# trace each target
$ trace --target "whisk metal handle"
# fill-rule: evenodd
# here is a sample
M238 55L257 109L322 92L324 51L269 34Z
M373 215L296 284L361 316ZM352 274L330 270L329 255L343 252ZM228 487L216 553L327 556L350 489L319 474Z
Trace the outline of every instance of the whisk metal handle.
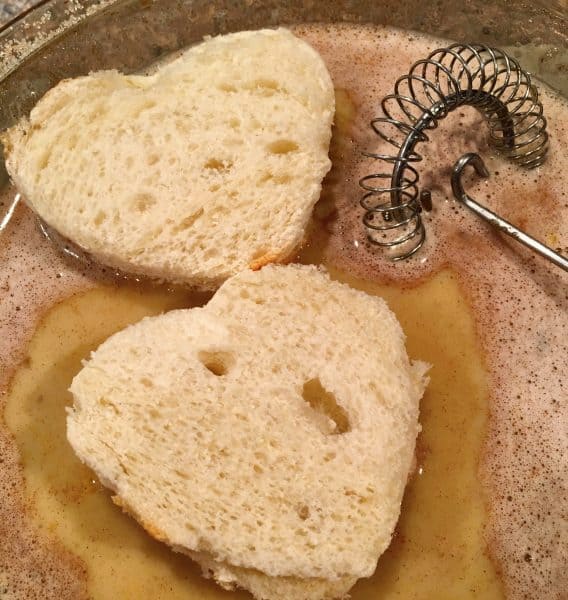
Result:
M475 153L466 153L456 163L453 168L451 183L454 196L477 215L496 228L545 258L568 273L568 259L526 233L492 211L480 204L469 196L464 190L461 177L464 170L469 164L473 167L478 175L485 178L489 177L489 173L481 157Z

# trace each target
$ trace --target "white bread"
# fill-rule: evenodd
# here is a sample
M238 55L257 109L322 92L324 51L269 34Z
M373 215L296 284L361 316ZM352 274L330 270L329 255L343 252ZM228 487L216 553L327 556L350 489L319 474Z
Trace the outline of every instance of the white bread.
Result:
M186 552L189 556L201 566L204 576L208 578L214 578L221 587L230 590L240 587L250 591L255 598L270 600L330 600L346 598L349 591L357 581L357 577L347 576L334 580L308 578L268 576L257 570L238 567L216 561L207 553Z
M144 320L112 336L92 356L70 386L75 402L68 416L68 438L78 456L97 473L102 482L116 492L118 503L135 516L152 535L195 558L226 587L236 583L253 591L258 598L300 600L342 596L357 578L372 575L378 558L390 543L412 460L418 429L418 405L425 386L425 365L408 361L401 328L384 301L333 281L314 266L268 266L257 272L246 271L228 280L205 307L177 311ZM306 579L304 592L298 579Z
M285 29L236 33L211 39L191 48L149 76L126 76L111 70L61 82L41 99L27 119L4 134L7 170L30 206L46 223L102 263L132 273L206 289L216 289L226 278L246 268L258 268L267 263L289 261L303 241L305 229L321 190L321 182L330 166L328 152L334 108L334 88L323 61L314 49Z

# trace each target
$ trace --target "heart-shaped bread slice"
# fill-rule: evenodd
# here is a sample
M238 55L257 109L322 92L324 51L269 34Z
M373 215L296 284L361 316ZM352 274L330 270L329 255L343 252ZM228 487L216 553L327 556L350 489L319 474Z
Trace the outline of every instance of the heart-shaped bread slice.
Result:
M257 272L246 271L228 280L205 307L177 311L144 320L111 337L94 353L70 386L75 402L68 416L68 438L78 456L116 493L118 503L139 520L152 535L195 558L224 585L238 584L260 592L258 597L293 597L272 595L267 577L283 578L289 590L297 587L297 577L320 590L352 585L355 579L373 574L379 556L391 542L412 460L418 426L418 407L425 385L425 364L408 361L401 327L384 301L333 281L315 266L268 266Z
M290 259L302 242L323 178L330 166L328 152L334 108L334 90L327 70L317 51L285 29L234 33L204 41L148 76L123 75L110 70L63 82L48 92L32 111L30 117L4 134L7 170L32 209L53 229L76 244L100 262L127 272L207 289L216 289L224 280L242 270Z

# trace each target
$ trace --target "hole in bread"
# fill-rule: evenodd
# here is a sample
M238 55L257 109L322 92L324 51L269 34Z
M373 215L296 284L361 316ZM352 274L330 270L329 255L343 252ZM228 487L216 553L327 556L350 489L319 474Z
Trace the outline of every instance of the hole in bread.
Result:
M306 505L302 505L298 507L297 511L299 516L301 520L305 520L309 518L310 514L310 511L308 506Z
M205 368L215 376L224 376L227 372L233 361L233 358L231 354L227 352L215 351L200 351L198 354L198 358Z
M272 96L281 89L277 81L269 79L261 79L257 79L250 82L244 83L242 87L247 90L249 90L261 96L268 97Z
M127 468L122 461L118 460L119 466L125 475L128 475L129 473L128 469Z
M256 89L265 90L271 90L276 91L281 87L277 84L279 83L273 79L255 79L242 85L245 90L252 90Z
M219 84L218 89L224 92L230 93L238 91L237 90L237 89L234 85L227 83L223 83Z
M288 184L293 178L288 174L274 174L270 172L265 172L258 180L257 185L261 185L265 183L269 182L282 185Z
M229 126L233 129L238 129L241 123L239 119L235 117L234 117L229 120Z
M106 407L112 409L116 415L119 415L120 413L119 409L117 408L115 404L106 398L101 396L98 400L98 404L103 407Z
M347 432L351 429L348 416L346 412L337 402L335 395L331 392L327 391L322 385L318 377L306 382L303 387L302 396L305 401L313 411L313 417L321 431L326 434L342 434Z
M141 107L141 110L148 110L153 108L157 106L157 101L156 101L152 99L146 99Z
M254 82L255 87L268 89L277 90L279 89L279 85L277 81L268 79L259 79Z
M47 149L40 157L37 162L37 169L40 171L47 167L48 164L51 156L51 151Z
M211 247L203 253L203 260L209 260L213 259L219 255L219 248L215 247Z
M138 212L143 213L149 209L156 204L156 199L152 194L146 193L138 193L133 196L132 204L134 209Z
M155 164L159 161L159 156L156 154L151 154L147 156L146 162L148 166L151 166Z
M67 141L67 148L71 150L75 149L78 141L78 136L75 134L71 134L68 140Z
M275 154L285 154L297 151L299 147L298 148L298 144L291 140L285 139L281 139L273 142L268 145L268 149L270 153Z
M94 227L99 227L107 218L107 213L101 210L99 210L92 223L96 226Z
M348 489L344 490L344 496L350 497L356 499L357 503L360 504L364 504L369 501L370 498L350 489Z
M199 210L183 219L176 225L172 227L172 233L177 233L189 230L195 223L204 213L204 209L200 208Z
M223 160L215 158L211 158L204 163L204 168L219 171L225 171L230 169L233 165L232 161L228 160Z

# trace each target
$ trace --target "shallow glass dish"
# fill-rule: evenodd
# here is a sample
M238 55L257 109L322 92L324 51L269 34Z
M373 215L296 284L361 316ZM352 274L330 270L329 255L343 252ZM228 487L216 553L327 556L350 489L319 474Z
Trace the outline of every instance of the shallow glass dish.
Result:
M506 363L493 370L483 328L495 328L495 314L503 310L498 290L493 313L487 308L493 280L483 280L475 291L467 285L476 275L446 262L431 273L398 281L391 271L373 274L366 264L347 274L344 261L333 261L323 248L337 232L330 223L342 201L358 206L358 195L338 199L333 175L345 175L333 170L315 213L315 230L298 260L325 264L337 278L387 298L408 335L410 355L433 362L432 383L422 407L423 433L418 443L417 468L404 501L401 522L390 549L379 563L377 575L356 585L352 599L438 599L565 598L568 580L560 566L565 560L568 534L560 525L553 543L539 532L536 516L524 529L509 515L541 504L519 498L550 494L551 502L560 502L565 489L566 455L558 450L566 446L566 411L554 403L528 428L521 412L510 418L507 432L491 430L491 420L503 406L491 403L492 390L508 387L496 380L511 367ZM119 282L103 269L82 264L52 249L9 182L2 159L0 166L0 386L0 410L5 414L0 433L0 597L15 598L248 598L244 592L225 592L201 578L195 565L153 540L111 503L110 495L75 458L65 440L65 406L70 400L67 389L83 358L108 335L147 314L203 303L206 297L133 282ZM236 0L149 0L89 1L47 0L0 29L0 131L12 125L60 80L105 68L137 73L205 36L278 25L345 24L383 26L405 29L411 46L415 32L460 42L479 42L503 48L558 94L568 96L568 9L565 1L539 2L348 0L335 2ZM566 280L536 264L507 257L511 246L503 245L507 263L484 261L486 248L472 239L469 253L478 270L501 267L512 282L518 272L546 292L559 324L556 338L541 334L542 345L566 343ZM336 127L331 153L334 164L358 149L360 101L348 85L338 85ZM498 450L498 433L524 467L515 484L519 497L508 492L513 483L503 480L503 494L498 494L499 471L480 467ZM532 430L547 422L559 440L549 456L563 456L554 472L525 458L516 433L530 444L549 444L549 436ZM554 202L566 203L563 196L538 179L555 175L546 169L534 175L543 196L541 203L550 224L558 217ZM534 206L523 199L514 217L543 235L557 235L535 225ZM548 388L566 405L566 352L562 363L548 365L561 373ZM511 341L522 327L532 327L517 293L518 318L507 324ZM487 528L493 504L511 507L500 527ZM529 383L545 377L533 356L525 367ZM499 544L508 535L517 542L517 551L506 553ZM566 131L559 131L552 148L558 151L568 144ZM543 532L555 520L542 513ZM507 201L496 192L492 199L506 209ZM344 239L347 245L360 241L360 232ZM352 54L362 64L373 56ZM374 88L373 79L360 85ZM513 353L512 362L525 360Z

